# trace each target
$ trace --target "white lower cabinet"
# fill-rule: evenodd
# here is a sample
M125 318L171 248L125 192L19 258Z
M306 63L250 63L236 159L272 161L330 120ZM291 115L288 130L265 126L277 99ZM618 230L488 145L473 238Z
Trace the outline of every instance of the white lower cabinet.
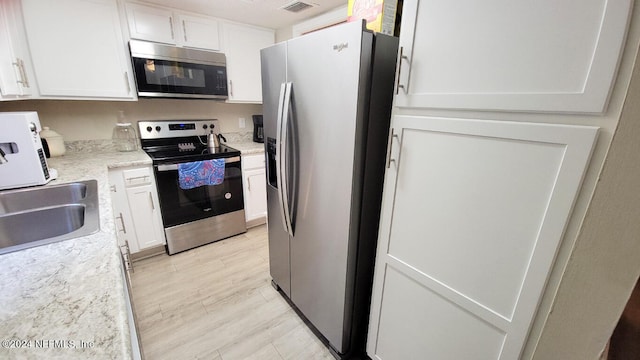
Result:
M266 181L265 158L263 153L256 155L242 156L242 170L244 189L244 195L245 215L248 227L266 223L267 208L266 191Z
M542 294L594 144L597 132L595 127L396 115L392 120L393 133L384 189L371 309L367 353L373 359L518 359Z
M120 247L128 245L129 251L134 254L150 251L149 255L162 251L162 247L166 243L153 171L152 166L132 167L109 169L109 180L111 187L112 202L114 213L116 230Z

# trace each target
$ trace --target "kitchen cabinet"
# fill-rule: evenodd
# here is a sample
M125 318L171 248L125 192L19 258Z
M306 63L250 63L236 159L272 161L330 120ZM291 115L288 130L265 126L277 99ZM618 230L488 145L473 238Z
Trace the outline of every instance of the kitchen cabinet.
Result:
M219 51L220 49L219 30L219 24L218 20L212 18L185 14L176 12L169 9L154 7L132 3L127 3L126 8L129 30L131 38L188 47Z
M28 98L37 94L29 52L26 46L27 43L24 35L21 6L18 0L7 0L0 3L0 99L9 99Z
M419 357L429 359L515 359L519 358L576 197L597 135L597 127L470 119L440 118L425 116L395 115L392 119L392 135L385 181L374 281L367 352L373 359L407 359Z
M600 113L606 109L610 90L615 78L633 2L629 0L615 1L561 1L547 0L530 2L418 0L405 0L401 26L399 72L395 105L404 108L426 108L588 113Z
M134 167L109 169L109 181L111 186L112 198L118 240L120 246L127 246L134 259L163 252L166 241L161 216L156 186L152 166Z
M248 155L242 156L242 171L244 188L245 216L247 223L247 227L263 224L266 222L267 209L266 188L266 180L265 157L263 153L256 155Z
M223 38L223 51L227 58L227 70L229 95L228 102L253 103L262 103L261 65L260 60L260 50L274 44L275 35L273 30L234 23L223 22L222 26Z
M122 36L120 19L116 0L22 0L25 28L40 93L45 98L109 99L130 100L136 98L131 75L131 66L125 43Z

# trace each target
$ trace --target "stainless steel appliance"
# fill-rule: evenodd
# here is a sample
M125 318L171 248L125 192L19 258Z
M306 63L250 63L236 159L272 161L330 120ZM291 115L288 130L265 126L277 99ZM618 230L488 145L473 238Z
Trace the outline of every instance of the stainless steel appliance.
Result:
M0 114L0 189L10 189L45 184L57 177L57 172L53 169L49 169L39 133L42 129L36 112L9 112Z
M246 232L240 152L221 143L213 152L207 146L207 136L215 126L215 120L177 120L173 121L138 121L142 148L152 159L159 196L159 200L167 243L167 250L170 255L235 235ZM212 159L224 159L224 180L219 185L206 185L183 190L179 183L179 164Z
M129 44L137 88L139 97L200 98L224 100L228 98L226 63L226 58L224 54L216 52L184 48L155 43L136 40L131 40Z
M263 115L252 115L253 123L254 123L253 134L253 141L256 142L260 143L264 143L264 132L263 119Z
M270 269L273 282L328 343L335 354L344 357L356 356L363 351L366 334L385 160L385 153L390 117L398 39L365 31L363 23L356 22L331 27L261 50L264 129L267 158L267 181Z

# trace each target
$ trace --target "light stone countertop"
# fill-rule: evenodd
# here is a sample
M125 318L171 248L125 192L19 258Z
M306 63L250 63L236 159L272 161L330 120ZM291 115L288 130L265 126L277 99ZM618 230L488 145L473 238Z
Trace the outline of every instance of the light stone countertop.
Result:
M48 159L49 167L58 170L59 177L49 184L58 184L75 181L94 179L98 180L100 231L91 235L6 254L0 256L0 341L0 359L129 359L131 352L129 325L127 316L121 260L114 229L108 178L108 167L151 164L151 159L142 151L123 153L112 151L84 152L68 152L65 156Z
M251 141L244 141L242 142L229 142L228 145L236 149L241 151L242 155L250 155L264 153L264 143L258 143Z
M152 164L151 160L143 151L121 152L103 148L82 147L82 143L80 148L74 148L63 156L48 159L49 167L58 170L58 178L48 184L55 184L94 179L98 180L100 231L91 235L6 254L0 256L0 342L0 359L129 359L131 355L129 321L127 317L121 259L115 234L107 169L121 167ZM228 143L232 147L241 151L243 155L264 153L264 144L245 141Z

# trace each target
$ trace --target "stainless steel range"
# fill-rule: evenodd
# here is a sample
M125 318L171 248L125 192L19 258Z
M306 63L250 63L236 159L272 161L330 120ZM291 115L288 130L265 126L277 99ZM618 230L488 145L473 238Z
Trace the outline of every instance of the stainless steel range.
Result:
M207 148L207 136L218 131L217 120L175 120L173 121L138 121L142 148L152 159L159 195L162 216L167 242L167 250L170 255L245 232L246 228L244 208L240 151L220 143L219 147ZM188 170L195 167L200 175L210 169L217 171L214 175L205 177L195 184L186 184L185 179L190 180ZM209 181L217 176L219 181ZM203 165L208 167L197 168Z

